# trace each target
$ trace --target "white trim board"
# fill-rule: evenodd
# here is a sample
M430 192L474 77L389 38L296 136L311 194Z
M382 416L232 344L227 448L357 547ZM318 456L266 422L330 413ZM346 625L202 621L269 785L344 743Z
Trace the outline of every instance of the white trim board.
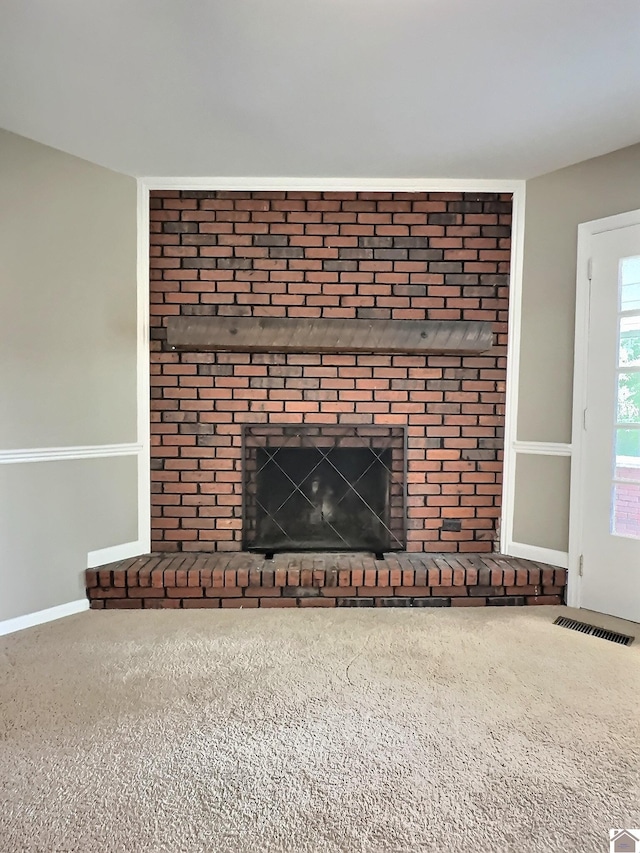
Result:
M554 456L572 456L572 445L563 443L542 442L522 441L513 441L513 449L516 454L531 455Z
M0 622L0 636L5 635L79 613L89 609L89 603L87 599L81 599L33 613Z
M138 507L137 511L138 537L140 548L139 553L148 553L151 548L151 514L150 403L150 319L149 315L150 303L149 259L150 235L149 188L140 179L137 184L137 357L136 370L137 390L137 437L141 451L138 463Z
M95 458L101 458L113 456L123 456L138 455L143 449L142 444L133 443L129 444L115 444L88 446L49 447L41 448L33 448L6 450L0 450L0 464L7 464L41 462Z
M492 180L408 178L352 178L340 177L330 178L308 177L227 177L223 176L211 177L162 177L150 176L137 179L140 186L148 190L255 191L310 191L328 192L351 191L384 192L519 192L524 190L525 180Z
M486 180L409 178L401 179L385 178L215 177L149 177L138 178L138 241L137 246L138 268L138 440L143 449L138 467L139 487L139 537L144 554L150 550L150 435L149 412L150 381L148 363L149 341L149 192L153 190L232 191L310 191L425 192L466 192L511 193L513 197L512 245L511 249L505 427L505 450L502 503L503 511L500 545L503 553L509 554L513 525L513 502L515 487L516 452L514 445L516 439L521 319L526 182L522 180Z
M568 568L568 553L561 551L531 545L523 543L511 542L509 546L509 555L519 558L531 560L544 563L564 569Z
M507 555L513 554L509 549L513 533L516 472L516 452L514 448L517 436L517 418L518 414L522 300L524 235L526 190L524 185L513 194L513 213L510 270L509 308L508 323L508 344L505 413L505 447L503 469L502 514L500 533L500 550Z
M617 229L640 224L640 209L578 224L577 257L575 333L572 432L573 461L571 472L571 493L569 523L568 581L567 602L569 606L581 607L579 566L582 549L585 454L586 446L584 439L584 411L586 407L587 381L587 356L589 321L590 260L592 253L592 239L595 235Z

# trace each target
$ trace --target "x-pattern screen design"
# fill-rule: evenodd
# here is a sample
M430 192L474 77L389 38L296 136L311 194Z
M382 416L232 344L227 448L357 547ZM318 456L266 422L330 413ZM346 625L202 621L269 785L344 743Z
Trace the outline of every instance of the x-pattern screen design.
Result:
M269 550L364 550L381 551L405 548L404 451L404 429L388 427L260 427L246 427L244 437L245 480L244 485L245 512L244 525L245 548Z

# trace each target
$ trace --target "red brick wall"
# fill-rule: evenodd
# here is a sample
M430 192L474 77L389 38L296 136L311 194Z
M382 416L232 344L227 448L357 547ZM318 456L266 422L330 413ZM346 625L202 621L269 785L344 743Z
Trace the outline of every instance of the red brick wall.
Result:
M640 485L632 482L624 483L619 482L615 487L614 530L618 535L635 536L640 535ZM640 475L639 467L623 466L617 464L615 475L620 478L638 479Z
M242 538L241 427L243 423L406 424L408 432L408 551L492 551L500 515L510 241L511 199L510 195L458 193L165 192L151 193L151 233L152 535L154 551L239 550ZM471 356L247 354L170 352L164 344L166 319L172 315L216 314L249 316L488 320L494 324L496 346L487 354Z

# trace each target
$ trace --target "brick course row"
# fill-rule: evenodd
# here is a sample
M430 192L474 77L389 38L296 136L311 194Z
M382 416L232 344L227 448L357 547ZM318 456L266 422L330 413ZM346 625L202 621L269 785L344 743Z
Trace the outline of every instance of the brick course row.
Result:
M113 564L86 572L87 593L93 608L336 606L459 606L546 604L562 604L567 571L534 562L495 555L449 556L442 554L386 554L383 560L360 554L276 555L273 560L266 560L255 554L240 553L235 555L205 554L178 556L154 554Z

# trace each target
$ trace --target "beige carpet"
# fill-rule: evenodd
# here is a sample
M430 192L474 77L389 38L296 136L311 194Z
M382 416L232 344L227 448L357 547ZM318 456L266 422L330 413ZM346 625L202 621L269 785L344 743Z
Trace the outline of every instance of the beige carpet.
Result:
M640 640L629 649L551 625L562 608L546 608L409 610L93 612L0 638L0 853L139 853L261 853L335 853L403 853L411 851L555 851L607 851L609 827L640 827Z

